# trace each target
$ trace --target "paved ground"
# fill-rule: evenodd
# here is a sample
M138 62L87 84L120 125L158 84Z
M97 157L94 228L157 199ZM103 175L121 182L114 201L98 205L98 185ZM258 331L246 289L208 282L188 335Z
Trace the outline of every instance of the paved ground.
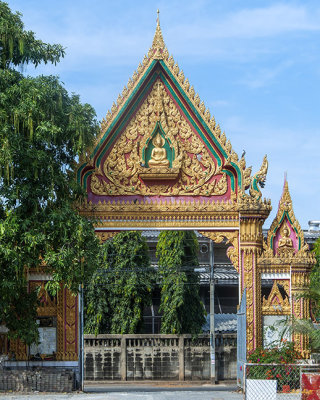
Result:
M175 386L168 384L167 387L154 385L110 385L106 386L90 385L85 388L86 392L64 394L38 393L29 394L19 393L0 393L0 400L43 400L63 400L67 399L78 400L243 400L243 394L235 392L236 386L224 386L220 385L216 386L206 385L197 386L193 385Z
M224 391L214 391L210 392L196 391L163 391L159 392L123 392L103 393L55 394L44 393L26 394L0 394L0 400L38 400L42 399L49 400L63 400L67 399L78 400L238 400L243 399L243 395Z

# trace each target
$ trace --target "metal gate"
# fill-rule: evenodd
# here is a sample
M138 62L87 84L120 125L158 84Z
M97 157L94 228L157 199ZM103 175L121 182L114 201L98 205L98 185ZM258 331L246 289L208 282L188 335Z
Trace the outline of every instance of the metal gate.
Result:
M239 309L237 313L237 383L242 389L244 384L244 375L246 359L246 289L244 289L241 300Z

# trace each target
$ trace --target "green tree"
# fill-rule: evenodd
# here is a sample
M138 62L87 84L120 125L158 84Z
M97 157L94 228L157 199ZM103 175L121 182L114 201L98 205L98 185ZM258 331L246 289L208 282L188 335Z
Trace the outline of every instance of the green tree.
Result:
M31 63L36 66L43 62L45 63L50 62L55 64L60 61L60 58L64 56L64 50L62 46L58 44L51 45L43 42L35 38L35 34L31 31L24 30L24 26L21 18L22 14L18 12L13 13L6 2L0 1L0 64L1 70L8 69L13 66L21 66L24 64Z
M93 142L98 130L94 109L87 104L82 105L76 95L69 96L57 77L49 76L30 77L21 75L21 66L30 63L36 66L42 62L57 63L64 54L64 49L59 45L50 45L36 39L34 33L25 31L21 18L21 14L12 12L6 3L0 1L0 321L8 327L10 337L18 337L29 344L37 339L38 333L35 319L37 302L37 294L28 292L26 276L29 269L44 266L53 279L47 283L48 290L54 295L59 288L61 282L76 293L79 286L95 269L98 245L91 222L80 216L75 208L75 204L83 198L84 193L75 180L76 158Z
M311 302L313 315L316 319L320 319L320 293L319 289L320 285L320 238L318 239L317 239L314 245L313 252L315 256L316 260L316 263L312 270L310 278L310 290L307 294Z
M84 330L85 334L97 334L110 333L112 313L110 301L112 294L112 290L111 286L112 280L112 275L111 277L113 263L114 247L112 239L105 242L100 248L100 255L98 259L99 264L91 279L89 280L84 289L84 305L85 309L84 314Z
M145 239L140 232L121 232L103 246L103 255L100 267L94 275L93 279L88 285L86 292L86 320L85 329L86 333L103 333L122 334L141 333L143 328L143 311L145 307L151 303L151 297L152 291L155 281L155 272L151 267L150 263L149 250Z
M161 328L161 333L174 334L190 333L197 334L201 332L202 327L205 322L205 310L199 295L199 278L198 274L194 272L194 268L199 265L197 256L198 252L198 242L195 233L191 231L165 231L160 233L157 248L157 256L159 260L159 271L161 290L161 302L159 311L162 313Z
M314 267L311 272L310 281L310 288L305 292L301 294L301 297L305 298L310 300L311 307L313 319L314 318L319 321L320 317L320 250L320 238L315 241L313 251L316 259L316 263ZM311 320L301 320L292 318L289 325L293 332L307 335L309 339L309 344L312 352L320 352L320 330L315 326Z

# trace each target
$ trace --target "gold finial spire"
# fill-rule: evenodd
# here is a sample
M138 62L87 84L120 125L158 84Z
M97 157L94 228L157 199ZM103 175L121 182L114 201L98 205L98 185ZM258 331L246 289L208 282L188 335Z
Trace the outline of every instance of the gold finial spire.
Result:
M158 8L157 13L157 23L156 30L152 45L152 48L155 49L163 50L165 48L165 44L163 38L160 26L160 21L159 14L160 12Z

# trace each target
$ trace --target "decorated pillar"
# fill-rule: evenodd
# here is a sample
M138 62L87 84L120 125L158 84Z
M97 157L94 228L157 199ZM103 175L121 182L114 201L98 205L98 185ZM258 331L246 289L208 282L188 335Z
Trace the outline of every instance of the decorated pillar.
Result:
M37 309L37 315L40 322L47 321L51 322L44 328L39 324L40 345L33 345L28 349L24 342L18 339L10 341L10 352L14 354L15 359L18 361L31 360L38 352L43 360L74 361L78 361L78 329L78 321L79 317L78 312L78 295L74 295L71 291L61 286L57 296L50 296L45 289L45 284L49 277L43 273L36 273L32 272L29 277L29 289L34 290L39 289L38 297L39 301L39 305Z
M257 260L262 251L262 225L269 212L266 213L265 218L262 218L259 211L256 216L252 211L246 210L242 210L240 220L240 254L241 264L240 277L239 275L241 292L241 294L246 287L246 295L247 313L246 317L247 321L247 351L248 353L252 351L257 347L260 325L259 321L257 319L258 310L257 305L260 300L260 285L259 276L257 273Z
M262 331L258 337L258 345L269 346L271 335L268 336L268 325L272 324L273 327L287 316L299 319L309 319L309 300L300 296L306 291L310 285L310 274L312 266L315 264L315 259L304 240L304 235L299 223L294 214L287 181L285 182L282 195L280 200L277 214L269 229L266 242L263 251L258 260L258 278L261 282L261 287L260 292L264 292L264 297L259 299L257 316L260 320ZM303 357L308 357L309 353L307 349L307 337L299 334L294 334L291 338L291 334L287 333L287 339L293 340L296 349L301 353ZM274 340L278 339L275 334ZM283 333L279 332L278 336Z
M57 354L56 356L57 360L70 361L74 361L78 360L78 321L79 317L78 310L78 295L74 295L71 291L65 288L61 288L58 294L57 315Z
M244 193L239 196L238 203L240 226L240 258L239 281L240 293L242 294L244 289L246 289L246 302L247 308L246 321L246 327L247 353L249 353L257 347L261 322L257 319L258 309L257 305L260 301L260 285L259 276L257 273L257 261L262 252L263 244L262 226L271 211L271 205L270 200L262 200L262 195L258 185L263 187L266 177L268 166L267 159L265 155L261 168L252 178L250 190L250 196Z

